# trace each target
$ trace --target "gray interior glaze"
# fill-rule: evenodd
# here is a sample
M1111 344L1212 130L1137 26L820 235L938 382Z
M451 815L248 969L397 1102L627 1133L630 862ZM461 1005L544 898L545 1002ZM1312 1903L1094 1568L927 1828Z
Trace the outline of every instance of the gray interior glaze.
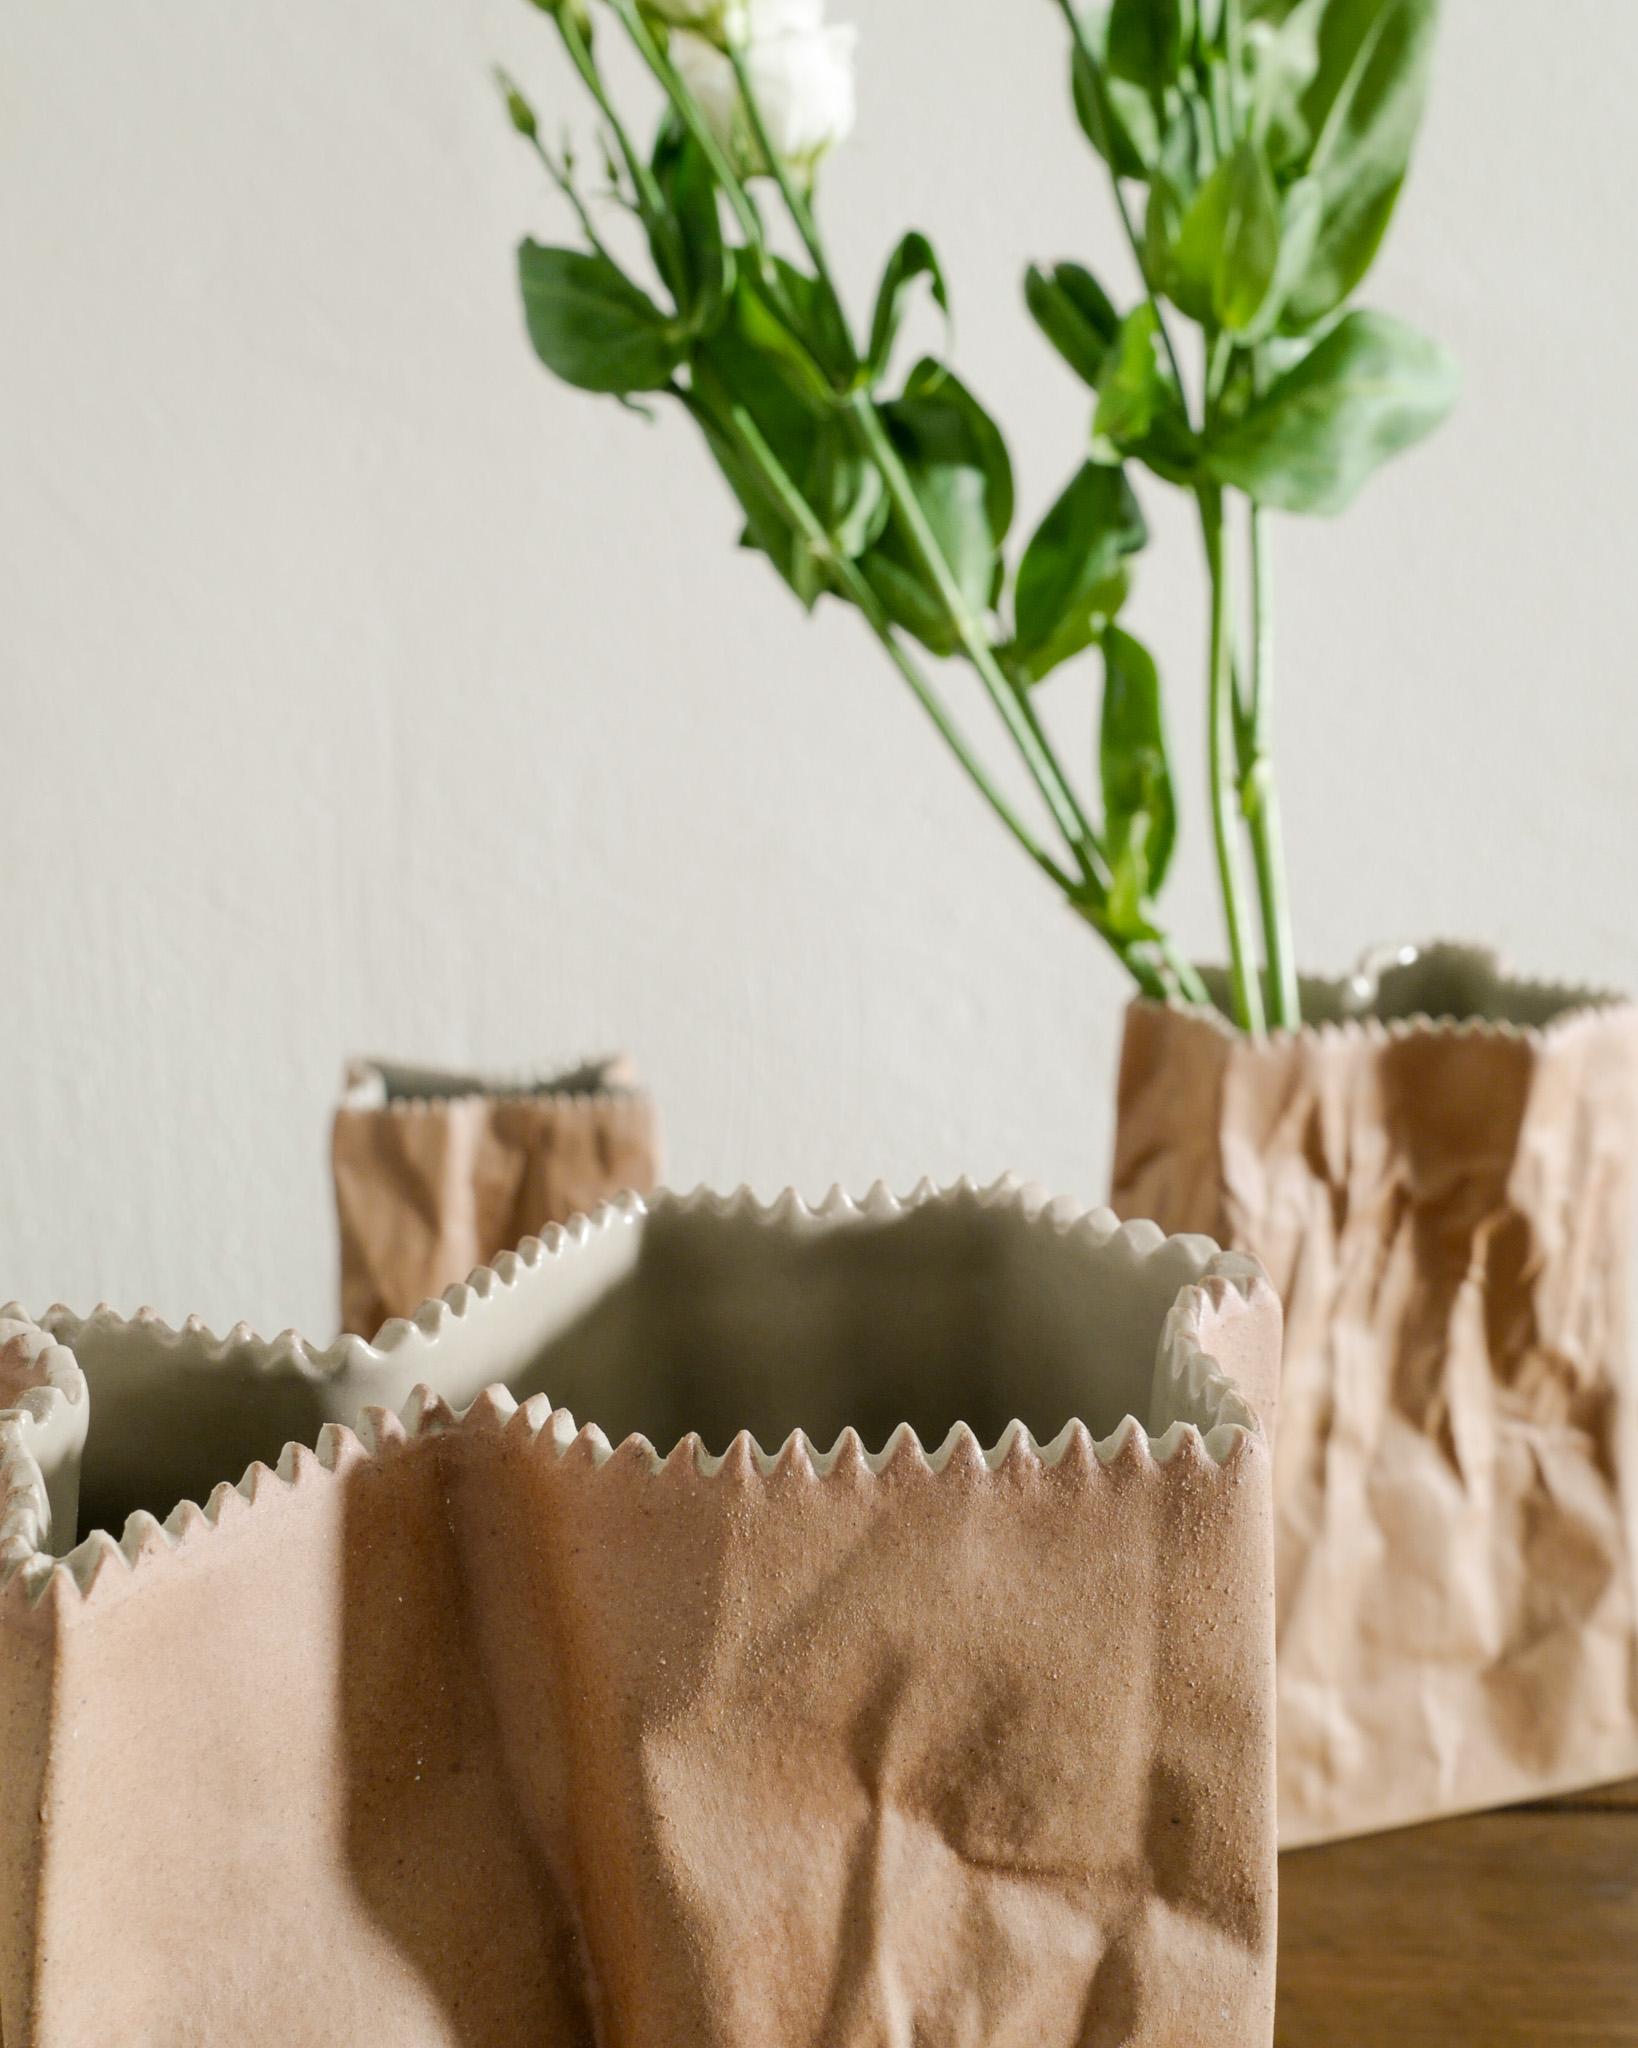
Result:
M299 1368L293 1339L269 1347L246 1332L224 1340L144 1322L58 1317L54 1332L75 1351L92 1393L79 1527L119 1529L135 1507L163 1516L183 1497L201 1501L256 1460L274 1464L288 1441L311 1445L325 1422L354 1423L365 1404L398 1409L423 1381L458 1409L501 1380L520 1401L540 1392L616 1442L638 1433L664 1453L692 1432L718 1453L743 1429L772 1451L798 1428L824 1450L850 1425L876 1451L905 1422L933 1450L959 1420L992 1446L1016 1418L1044 1443L1075 1418L1103 1439L1129 1414L1150 1427L1157 1353L1169 1309L1218 1253L1206 1238L1165 1239L1150 1225L1116 1233L1112 1217L1066 1227L1016 1203L958 1194L881 1215L832 1218L701 1207L659 1198L645 1216L618 1216L502 1283L487 1275L410 1324L389 1325L375 1348L350 1339Z

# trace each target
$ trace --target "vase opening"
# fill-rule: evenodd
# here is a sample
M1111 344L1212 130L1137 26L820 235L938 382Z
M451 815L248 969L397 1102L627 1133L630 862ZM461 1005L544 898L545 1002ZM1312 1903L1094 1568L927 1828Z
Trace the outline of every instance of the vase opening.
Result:
M1017 1419L1043 1444L1073 1420L1103 1439L1129 1414L1149 1427L1156 1359L1168 1310L1216 1249L1202 1240L1163 1242L1157 1231L1147 1259L1084 1233L1062 1230L1016 1207L937 1201L882 1220L855 1216L846 1227L773 1228L764 1213L717 1214L660 1205L650 1214L629 1269L511 1380L515 1394L542 1392L615 1442L639 1434L663 1454L690 1433L718 1453L742 1430L771 1451L797 1430L823 1449L852 1427L870 1450L879 1449L904 1424L931 1450L961 1422L988 1448Z
M1102 1444L1130 1417L1153 1439L1182 1421L1208 1436L1221 1421L1251 1422L1226 1380L1181 1378L1194 1342L1167 1325L1181 1292L1225 1265L1212 1242L1048 1209L1015 1193L959 1191L910 1203L826 1207L666 1197L618 1208L502 1259L406 1322L388 1323L374 1346L350 1338L317 1353L289 1334L269 1344L241 1329L220 1340L196 1323L174 1332L156 1319L53 1313L46 1323L85 1371L92 1419L84 1459L79 1530L118 1529L137 1508L161 1518L295 1443L311 1446L326 1422L355 1423L364 1406L400 1408L420 1384L458 1412L495 1382L521 1402L539 1394L615 1443L639 1435L663 1456L689 1436L720 1455L742 1431L773 1453L797 1430L822 1455L850 1428L876 1453L907 1425L931 1454L963 1423L988 1451L1019 1421L1044 1446L1075 1421Z
M1306 1026L1327 1026L1367 1019L1390 1025L1424 1020L1434 1024L1493 1026L1520 1031L1541 1031L1579 1012L1606 1008L1625 999L1602 991L1530 981L1511 976L1493 951L1484 947L1439 943L1383 947L1366 954L1352 974L1334 978L1299 976L1300 1009ZM1233 1015L1232 982L1226 969L1208 965L1199 970L1214 1009L1226 1020Z

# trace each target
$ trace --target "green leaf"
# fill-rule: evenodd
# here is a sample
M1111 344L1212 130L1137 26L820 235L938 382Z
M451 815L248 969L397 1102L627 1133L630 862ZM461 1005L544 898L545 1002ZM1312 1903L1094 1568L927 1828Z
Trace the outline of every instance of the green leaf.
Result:
M879 471L862 453L842 417L833 415L821 424L809 459L805 495L840 554L854 560L878 540L887 522L889 502Z
M1303 167L1321 186L1323 218L1307 272L1288 304L1288 321L1312 327L1333 312L1361 282L1380 246L1408 168L1428 89L1439 0L1328 0L1317 16L1318 68L1300 108L1314 142Z
M1031 264L1025 278L1025 300L1038 326L1067 364L1089 387L1096 389L1105 356L1118 335L1120 323L1115 307L1091 273L1078 263L1066 262L1054 266L1050 271Z
M1262 152L1252 143L1244 141L1227 161L1228 197L1218 261L1213 282L1213 307L1220 325L1236 334L1253 326L1266 302L1278 269L1282 229L1281 200Z
M1014 503L1011 467L1000 432L970 392L943 366L927 358L912 371L903 396L880 407L882 418L969 614L981 617L995 601L1002 570L1000 547L1011 521ZM936 653L954 653L960 642L943 602L897 512L860 564L894 619Z
M931 243L923 234L912 230L904 236L893 252L883 273L875 307L866 367L869 383L877 383L886 373L912 287L921 276L929 280L932 297L949 322L950 306L946 283Z
M1281 8L1254 9L1247 23L1246 46L1251 77L1252 131L1278 175L1300 166L1313 140L1302 105L1319 69L1318 23L1328 0L1287 0Z
M1147 301L1123 320L1117 341L1105 360L1093 425L1094 456L1114 460L1123 454L1135 456L1168 482L1193 482L1199 448L1189 427L1185 404L1168 362L1160 355L1158 314Z
M1157 935L1147 908L1164 883L1176 841L1176 811L1162 712L1157 664L1142 643L1113 625L1103 635L1105 677L1099 740L1105 847L1114 882L1100 921L1119 937L1136 938Z
M983 406L953 372L935 358L925 357L919 360L906 379L903 396L895 405L895 417L920 421L923 431L938 437L934 423L942 419L949 423L949 442L964 434L984 477L984 500L991 533L997 547L1004 541L1012 522L1015 506L1013 473L1003 434Z
M837 389L845 388L851 380L855 369L851 340L830 293L818 280L777 255L771 261L786 303L794 307L800 328L808 346Z
M1168 383L1157 353L1159 322L1153 307L1147 301L1124 318L1103 376L1093 432L1120 447L1142 441L1168 400Z
M810 483L820 459L818 449L831 415L828 391L803 385L778 350L789 346L788 339L771 321L749 280L742 276L732 296L730 316L694 348L690 377L695 396L718 423L725 423L736 404L749 414L783 469L799 487ZM711 440L712 452L746 514L745 544L766 553L803 602L810 606L818 594L810 550L758 473L743 464L721 428Z
M722 234L717 187L702 149L673 116L662 123L653 158L653 170L667 206L667 217L650 239L656 264L678 306L695 331L708 331L721 315L732 285L733 259Z
M810 610L812 600L804 594L804 580L799 567L798 538L791 530L782 508L764 485L758 473L746 463L725 429L707 415L699 418L709 449L746 517L746 523L740 537L740 546L764 553Z
M1333 513L1343 510L1378 465L1426 435L1445 417L1455 399L1459 380L1453 360L1445 349L1389 316L1359 311L1346 317L1205 450L1206 467L1218 480L1242 489L1258 502L1292 512Z
M1019 567L1014 601L1015 633L1009 653L1031 680L1037 680L1097 640L1125 598L1123 560L1141 549L1149 538L1143 515L1123 469L1087 462L1073 477L1030 540Z
M836 391L827 373L827 364L820 352L820 321L813 282L775 258L776 267L790 273L783 280L785 302L795 308L798 331L794 334L771 297L766 281L748 266L742 271L734 297L734 321L742 337L809 407L820 412L830 404Z
M1260 149L1248 140L1221 162L1200 189L1179 230L1173 260L1179 279L1188 287L1185 311L1237 333L1253 325L1268 296L1278 265L1282 227L1279 195Z
M1284 193L1281 203L1280 238L1274 275L1261 306L1242 334L1244 342L1266 342L1279 324L1291 296L1307 270L1313 254L1322 219L1323 196L1317 180L1302 177L1293 183Z
M736 401L747 409L778 458L794 478L804 474L821 421L831 412L829 388L793 373L788 355L789 338L771 319L750 280L742 276L733 295L730 318L695 351L693 385L722 416Z
M564 381L582 390L623 395L663 389L685 354L677 328L655 304L613 264L596 254L523 242L519 250L519 274L529 337L540 360Z
M1109 12L1107 35L1107 59L1110 72L1157 97L1176 82L1182 65L1186 43L1186 25L1181 0L1114 0Z
M1162 125L1159 153L1153 170L1165 174L1183 203L1187 204L1220 161L1218 115L1191 73L1186 73L1182 88L1168 97L1166 118ZM1224 90L1227 76L1219 62L1214 68L1222 75Z
M1103 65L1102 85L1076 43L1072 55L1071 78L1076 116L1086 137L1121 177L1143 178L1160 153L1160 122L1154 105L1144 90L1109 74L1107 61L1109 6L1091 3L1080 10L1088 41Z
M1196 282L1176 259L1184 222L1190 210L1169 177L1157 167L1149 183L1143 225L1143 266L1156 291L1172 301L1192 319L1202 323L1210 318L1210 282ZM1210 185L1196 199L1210 196Z

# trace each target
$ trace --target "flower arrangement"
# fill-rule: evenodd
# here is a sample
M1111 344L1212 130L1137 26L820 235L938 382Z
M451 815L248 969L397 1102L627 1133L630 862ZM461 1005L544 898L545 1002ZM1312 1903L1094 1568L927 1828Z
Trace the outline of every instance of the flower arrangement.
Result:
M1409 166L1429 74L1439 0L1056 0L1068 30L1074 112L1107 175L1139 287L1127 306L1079 262L1030 267L1025 294L1039 329L1093 395L1089 431L1062 491L1011 564L1014 485L1005 440L993 417L939 355L896 371L901 326L918 289L948 316L949 286L927 236L906 231L887 258L867 331L849 321L814 206L819 167L854 122L853 31L828 24L819 0L536 0L603 123L607 202L638 223L649 278L616 259L568 153L553 153L523 93L503 79L511 118L574 211L584 247L521 246L518 263L529 335L542 362L568 383L634 405L665 396L691 416L744 513L744 542L765 554L809 610L823 594L853 605L998 820L1150 995L1207 1002L1205 983L1169 937L1156 909L1178 835L1158 665L1120 618L1149 532L1133 481L1138 472L1195 500L1211 597L1205 692L1212 840L1227 933L1229 1010L1248 1033L1301 1021L1272 751L1271 569L1265 513L1339 513L1381 463L1434 428L1456 395L1451 358L1400 321L1351 304L1378 251ZM1054 670L1094 653L1103 667L1095 803L1075 786L1039 715L1034 696ZM947 708L928 658L970 665L1041 800L1037 822L1011 804ZM628 39L664 97L657 136L640 149L609 88L595 41L603 27ZM780 253L764 204L770 182L801 257Z

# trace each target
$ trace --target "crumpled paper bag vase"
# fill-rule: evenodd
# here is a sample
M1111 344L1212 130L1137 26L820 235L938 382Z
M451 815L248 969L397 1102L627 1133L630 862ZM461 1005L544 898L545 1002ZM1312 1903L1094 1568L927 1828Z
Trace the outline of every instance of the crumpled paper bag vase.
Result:
M1510 980L1491 955L1445 946L1410 956L1368 984L1305 982L1305 1029L1253 1045L1210 1016L1141 1003L1129 1010L1121 1071L1113 1204L1176 1230L1205 1230L1256 1255L1285 1299L1286 1329L1276 1439L1281 1844L1290 1846L1553 1794L1638 1773L1638 1427L1627 1322L1633 1164L1638 1141L1638 1009L1616 998Z
M658 1110L623 1055L545 1077L500 1079L365 1059L350 1062L332 1131L332 1163L340 1253L341 1328L365 1338L544 1227L590 1210L622 1191L651 1193L661 1176Z
M630 1199L525 1245L405 1321L328 1349L60 1310L3 1326L20 1382L0 1423L0 1708L8 1763L0 1796L0 2017L6 2048L701 2048L1025 2048L1098 2042L1267 2048L1275 1952L1270 1456L1256 1417L1224 1370L1266 1391L1278 1370L1279 1304L1251 1261L1006 1188L848 1203ZM89 1413L80 1478L87 1511L126 1530L76 1539L40 1462L42 1429L75 1446ZM250 1470L217 1486L232 1438ZM279 1447L298 1412L315 1448Z

